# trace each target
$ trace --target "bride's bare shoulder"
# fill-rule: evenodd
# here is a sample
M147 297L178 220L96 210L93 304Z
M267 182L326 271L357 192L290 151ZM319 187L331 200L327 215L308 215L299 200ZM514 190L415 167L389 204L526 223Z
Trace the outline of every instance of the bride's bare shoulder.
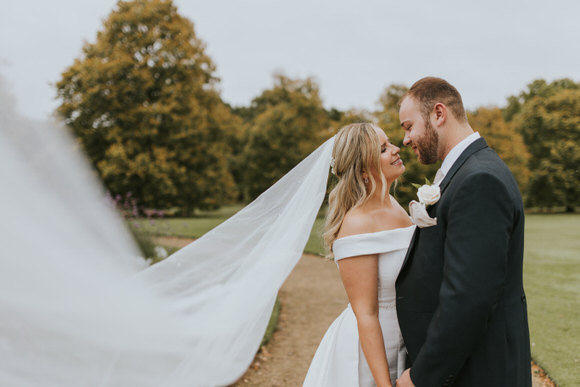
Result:
M361 234L374 232L376 228L374 220L367 214L362 211L358 208L349 210L344 218L339 232L336 239L349 236Z

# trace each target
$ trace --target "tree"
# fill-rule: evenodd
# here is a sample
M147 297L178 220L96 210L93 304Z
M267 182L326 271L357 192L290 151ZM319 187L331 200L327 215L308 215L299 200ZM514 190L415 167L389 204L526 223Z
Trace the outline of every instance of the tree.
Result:
M228 104L224 104L219 106L214 117L216 118L218 127L223 130L227 147L227 151L225 157L227 161L228 170L232 176L236 187L236 197L235 201L239 202L243 200L243 169L242 162L243 152L247 139L247 125L244 121L243 116L239 114L239 110L244 108L233 108Z
M320 145L324 141L334 134L329 128L328 114L324 109L320 98L318 86L313 79L293 80L281 74L274 74L274 87L265 91L253 100L251 106L244 110L244 116L247 122L247 141L243 152L242 161L244 195L247 201L255 198L274 183Z
M526 204L532 206L549 207L564 206L567 212L573 212L575 207L580 206L580 86L560 88L561 84L547 85L549 92L532 96L524 102L518 115L514 120L521 133L531 155L529 166L532 173L529 184Z
M225 135L219 114L223 111L223 104L216 89L218 79L214 76L215 66L204 50L204 44L196 37L192 22L179 15L171 0L134 0L120 1L104 23L104 27L93 44L85 43L81 56L62 75L62 79L56 85L58 98L62 101L57 110L72 129L109 190L114 194L132 193L142 206L157 208L179 207L184 214L189 214L196 208L214 208L231 198L234 190L233 180L227 168Z
M579 134L578 107L580 84L566 78L548 83L541 78L527 85L527 90L523 91L517 96L508 97L508 105L501 111L507 122L513 123L517 131L521 134L531 156L528 163L531 176L526 192L526 205L552 208L563 205L567 211L573 211L578 202L575 198L579 192L578 158L577 158Z
M406 207L411 200L417 200L417 189L412 186L413 183L418 184L423 184L426 178L432 181L440 164L426 165L421 164L411 148L403 145L404 132L400 125L398 103L400 99L408 89L405 85L389 85L380 97L379 102L380 110L376 112L378 126L384 130L391 142L401 148L400 154L405 166L405 173L399 178L396 186L394 195L401 204Z
M522 91L519 96L512 96L508 97L508 105L502 109L502 113L506 122L510 122L516 116L520 113L525 103L530 101L536 97L545 99L550 97L562 90L569 89L580 89L580 84L576 84L573 80L567 78L556 80L549 84L544 79L538 79L527 85L528 89L527 91Z
M525 192L526 187L530 174L527 164L529 159L529 154L523 140L522 136L516 129L514 123L506 123L503 118L501 109L494 107L480 107L476 111L467 113L468 120L472 128L483 136L490 147L496 151L500 157L508 166L514 175L521 192Z
M352 109L344 111L339 111L333 108L329 113L330 125L331 131L335 134L343 127L353 123L370 122L376 122L376 118L374 114L364 109Z

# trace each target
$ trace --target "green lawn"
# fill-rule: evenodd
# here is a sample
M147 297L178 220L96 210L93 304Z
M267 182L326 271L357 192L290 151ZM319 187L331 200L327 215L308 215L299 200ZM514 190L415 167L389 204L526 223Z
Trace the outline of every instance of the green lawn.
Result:
M186 218L170 218L146 220L142 219L133 222L139 224L142 231L160 236L172 236L188 238L198 238L210 230L214 228L243 208L243 205L234 205L221 208L216 211L199 212L196 217Z
M174 236L188 238L198 238L210 230L214 228L233 215L243 207L242 205L226 206L214 212L199 212L196 217L188 218L174 218L146 220L142 219L131 222L139 224L139 229L144 232L162 236ZM322 244L321 236L324 220L321 216L315 220L312 232L305 248L305 251L313 254L324 255L324 250Z
M580 386L580 214L531 214L526 216L526 231L524 279L528 302L533 359L546 371L559 387L567 387ZM158 235L170 235L197 238L238 211L242 206L230 206L216 212L200 213L196 218L155 220L154 224L140 220L141 228ZM318 217L304 251L320 255L324 254L320 237L324 220Z
M305 252L309 253L323 256L326 254L323 246L322 239L322 235L324 224L324 217L318 217L315 221L313 228L308 241L305 248Z
M534 214L526 216L526 229L524 281L528 302L533 359L546 371L559 387L567 387L580 386L580 214Z

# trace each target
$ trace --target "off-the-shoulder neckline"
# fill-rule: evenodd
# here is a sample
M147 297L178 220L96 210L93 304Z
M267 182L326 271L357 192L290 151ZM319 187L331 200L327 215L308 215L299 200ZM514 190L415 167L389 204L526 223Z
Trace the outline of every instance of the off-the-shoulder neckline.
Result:
M417 226L413 224L413 225L405 227L400 227L392 229L384 230L373 232L357 234L355 234L343 237L335 240L334 243L344 240L348 238L358 237L368 235L372 235L389 232L395 231L408 229Z

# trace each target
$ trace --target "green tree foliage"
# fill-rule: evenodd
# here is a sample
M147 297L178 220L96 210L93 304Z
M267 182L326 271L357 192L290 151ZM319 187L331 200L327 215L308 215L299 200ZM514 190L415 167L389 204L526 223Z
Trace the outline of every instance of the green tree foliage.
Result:
M227 162L227 168L233 178L235 187L235 201L238 202L243 199L242 195L243 189L241 188L242 178L241 160L244 147L247 140L247 136L245 131L246 127L243 118L239 116L229 104L219 104L214 112L213 116L216 121L216 128L221 129L223 132L227 150L223 156Z
M329 127L329 119L320 99L318 85L310 78L302 80L293 80L281 74L275 74L274 79L274 85L272 89L265 90L262 94L254 99L250 107L243 109L243 116L247 123L247 138L242 157L242 163L244 195L246 200L254 199L296 165L323 142L334 134Z
M440 164L426 165L421 164L411 148L403 145L404 132L400 125L398 110L398 102L408 88L402 85L391 85L385 89L379 100L380 110L376 112L378 126L384 130L391 142L401 148L400 155L406 168L403 176L398 179L398 183L395 190L395 197L406 209L408 204L412 200L417 200L416 192L418 190L412 186L412 183L419 184L423 184L426 178L432 181Z
M529 165L531 176L528 187L527 204L531 206L548 207L564 206L569 213L580 204L580 85L567 80L560 80L548 85L543 81L537 81L529 86L530 90L524 100L518 113L514 118L514 122L521 133L531 155Z
M483 136L490 147L496 151L500 157L508 166L514 175L522 193L524 192L530 175L527 165L529 158L529 154L523 140L522 136L516 129L513 123L506 123L503 118L501 109L494 107L482 107L473 112L467 112L468 120L472 128Z
M335 134L343 127L353 123L370 122L376 122L376 118L373 113L363 109L352 109L344 111L339 111L336 109L332 109L329 111L330 125L331 131Z
M509 122L520 113L525 104L535 98L546 99L563 90L570 89L580 89L580 84L576 84L573 80L566 78L562 79L556 80L549 84L545 80L541 79L536 80L528 85L528 90L521 92L519 96L512 96L508 97L508 104L502 111L505 121Z
M180 15L171 0L136 0L120 2L105 21L103 30L99 32L95 43L85 43L81 55L63 74L56 86L61 105L57 109L79 140L108 188L115 195L131 192L141 205L152 208L179 207L184 215L190 213L196 208L215 208L229 199L234 191L233 179L227 168L227 129L223 112L227 112L216 88L215 66L205 52L203 43L196 37L192 22Z

